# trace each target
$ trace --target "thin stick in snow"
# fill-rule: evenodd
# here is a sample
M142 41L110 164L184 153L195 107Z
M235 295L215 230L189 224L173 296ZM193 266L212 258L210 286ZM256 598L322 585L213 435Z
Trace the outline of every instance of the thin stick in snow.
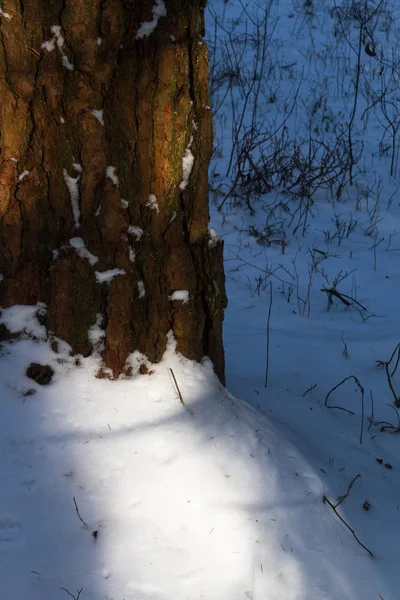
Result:
M83 520L79 512L79 511L76 500L75 496L74 495L73 500L77 514L81 522L84 524L85 528L89 528L88 527L87 523Z
M185 404L179 387L174 373L171 367L170 370L174 383L175 384L179 399L183 406L185 406Z
M391 374L391 377L393 377L398 367L400 359L400 345L399 343L396 347L395 351L393 352L392 356L388 362L390 363L392 360L396 351L397 351L397 358L395 366Z
M373 423L374 419L374 402L373 397L372 390L370 390L371 412L370 423L369 422L368 431L369 431Z
M400 344L397 345L390 358L388 361L376 361L377 366L384 366L386 374L389 387L394 399L394 403L396 407L400 407L400 399L397 395L392 382L392 378L394 375L398 367L400 359ZM390 372L390 365L396 353L397 351L397 358L395 366L391 374Z
M267 387L268 382L269 366L269 356L270 334L270 324L272 305L273 296L272 291L272 282L270 282L270 298L268 315L267 322L267 329L266 333L267 337L266 358L265 383L265 387Z
M344 346L343 353L342 353L345 358L348 358L349 356L347 343L346 343L344 338L343 331L342 332L342 341Z
M336 289L332 288L327 289L323 287L320 291L328 294L330 298L330 303L331 301L331 296L335 296L336 297L348 307L352 305L351 304L345 297L345 296L338 292Z
M335 287L331 288L323 288L319 291L327 293L329 301L328 307L332 304L332 296L334 296L338 299L347 307L352 307L356 309L362 317L364 321L373 316L377 316L370 314L369 317L365 317L365 315L369 310L354 298L348 295L338 291Z
M361 396L361 416L360 435L360 444L362 444L363 435L364 421L364 393L362 393Z
M328 405L328 400L330 395L337 389L347 381L351 379L353 379L356 383L362 395L364 394L364 390L359 381L357 377L351 375L342 380L329 391L325 399L325 407L343 410L344 411L349 413L350 414L354 415L354 412L348 409L338 406L332 406Z
M311 391L317 387L317 384L314 384L314 385L307 389L302 395L302 397L304 397Z
M394 402L396 407L400 406L399 398L398 397L394 389L389 371L389 367L388 363L385 363L385 369L387 377L388 384L394 398Z
M323 503L327 502L339 519L349 530L359 545L367 551L372 558L374 556L372 552L360 541L356 534L354 529L344 520L338 512L337 508L348 496L352 486L356 479L361 476L358 474L351 482L346 493L335 506L324 494L323 499Z
M348 409L338 406L332 406L328 405L328 400L330 395L343 384L347 381L353 379L357 386L360 391L361 397L361 413L360 440L360 444L362 443L364 422L364 389L357 377L350 375L344 379L331 389L328 393L325 399L325 407L343 410L348 413L354 415L355 413Z
M339 501L335 506L334 504L335 509L348 497L352 487L355 482L358 478L361 478L361 474L357 474L351 481L348 487L347 491L344 496L341 497Z
M66 592L69 596L73 598L73 600L79 600L81 594L83 590L83 588L82 588L79 590L77 590L77 595L75 596L67 589L63 587L61 587L62 590Z

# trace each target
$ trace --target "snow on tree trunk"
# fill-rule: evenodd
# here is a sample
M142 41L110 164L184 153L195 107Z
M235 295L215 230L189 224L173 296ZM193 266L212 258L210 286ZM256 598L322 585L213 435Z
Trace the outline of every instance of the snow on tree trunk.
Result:
M89 331L102 313L105 336L104 361L116 377L124 371L127 355L135 349L147 355L149 361L158 361L165 350L168 330L174 331L179 352L196 361L209 354L221 379L225 378L222 339L223 310L226 304L221 243L209 243L208 168L212 150L212 114L209 106L207 48L202 38L204 0L31 0L3 0L0 18L0 274L0 306L43 302L48 306L46 324L51 334L68 342L74 353L90 354L92 350Z

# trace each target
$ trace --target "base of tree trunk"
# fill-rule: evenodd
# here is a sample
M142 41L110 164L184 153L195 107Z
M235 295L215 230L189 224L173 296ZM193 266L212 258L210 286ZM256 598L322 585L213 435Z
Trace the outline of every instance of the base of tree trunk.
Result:
M0 249L0 306L45 303L47 307L46 325L50 334L69 343L74 354L89 355L93 350L89 330L98 322L105 331L104 362L115 377L125 372L127 355L138 349L153 363L160 360L165 350L168 331L173 330L179 352L196 361L208 354L220 379L224 382L224 359L222 341L223 310L226 305L222 244L211 239L208 232L208 167L212 152L212 114L209 106L207 48L202 38L204 0L165 0L165 9L150 36L142 35L142 24L154 22L153 2L134 0L32 0L26 3L10 3L9 17L0 17Z

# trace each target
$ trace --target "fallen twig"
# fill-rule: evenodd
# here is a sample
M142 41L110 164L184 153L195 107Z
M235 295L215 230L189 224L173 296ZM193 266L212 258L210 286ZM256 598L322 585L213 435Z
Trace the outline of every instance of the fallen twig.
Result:
M346 494L340 498L339 502L335 505L335 509L336 508L348 497L352 487L355 481L359 478L361 478L361 474L357 474L351 481L348 487Z
M76 511L79 518L82 523L84 524L85 528L88 528L88 526L87 524L82 518L79 511L75 496L74 495L73 499Z
M335 289L333 288L321 288L320 292L324 292L327 293L330 297L334 296L340 300L341 302L347 306L351 306L351 303L340 293Z
M395 406L399 407L400 406L400 402L398 397L395 391L389 371L389 363L385 363L385 370L387 377L388 384L394 399Z
M398 367L400 359L400 344L399 342L394 350L390 359L388 362L389 362L390 364L393 359L396 352L397 350L397 358L395 366L391 374L391 377L393 377Z
M381 429L380 430L381 432L385 432L387 430L392 430L392 433L400 433L400 428L398 427L396 427L392 424L388 422L384 421L383 421L376 422L376 425L381 425Z
M332 509L340 520L349 530L360 546L366 550L372 558L374 556L372 552L360 541L355 532L351 527L341 516L337 511L335 507L325 495L323 498L324 503L327 502Z
M267 324L266 337L267 335L266 344L267 344L266 349L266 360L265 381L265 387L267 387L269 370L269 356L270 334L270 324L272 305L273 296L272 289L272 283L270 280L270 298L268 315L267 320Z
M352 307L357 310L364 322L370 318L379 316L373 313L372 313L364 306L353 297L338 291L334 286L330 288L322 288L319 290L328 294L328 310L332 303L332 296L334 296L342 302L347 307Z
M358 387L360 391L361 395L361 413L360 440L361 445L363 437L364 417L364 389L357 377L350 375L344 379L331 389L328 393L325 399L325 407L337 409L342 410L352 415L356 414L352 411L343 407L337 406L332 406L328 405L328 400L331 394L348 380L353 379Z
M75 596L67 589L63 587L60 588L67 593L73 600L79 600L81 594L83 590L83 588L82 588L79 590L77 590L77 595Z
M322 288L321 291L327 293L336 297L340 300L347 306L351 306L356 305L362 310L367 312L368 310L367 308L362 305L362 304L352 297L348 295L341 292L338 292L336 289L332 288Z
M349 495L351 489L353 485L357 478L361 477L361 475L357 474L350 483L347 491L345 495L341 498L337 504L333 504L324 494L323 501L329 504L332 509L341 522L348 528L357 542L362 548L368 552L371 557L375 555L360 541L356 534L354 529L344 520L342 516L338 513L337 508Z
M359 441L360 439L360 444L362 444L363 435L364 419L364 391L362 387L361 396L361 419L360 432L360 436Z
M304 397L311 391L317 387L317 384L314 384L314 385L307 389L302 395L302 397Z
M388 361L382 361L380 360L376 361L377 366L384 366L386 374L389 387L394 399L394 403L396 407L400 408L400 399L396 393L393 384L392 379L398 367L400 359L400 343L397 345ZM390 365L394 358L397 351L397 357L395 366L391 374L390 372Z
M356 414L352 411L348 409L338 406L329 406L328 403L329 396L337 389L347 381L351 379L353 379L357 385L361 393L362 397L362 401L363 403L364 393L364 389L358 379L358 378L353 375L350 375L341 381L330 390L327 395L325 399L325 407L339 409L349 413L353 415Z
M179 387L174 373L171 367L170 370L174 383L175 384L179 399L183 406L185 406L185 402L184 401Z
M393 405L388 405L391 409L395 411L397 418L398 423L397 425L397 429L400 429L400 416L398 411L397 408L392 406Z
M342 330L342 334L341 338L344 346L343 353L342 353L345 358L348 358L349 356L347 342L346 344L344 337L343 332Z
M371 416L370 421L368 428L368 432L369 431L373 423L374 417L374 402L373 397L372 390L370 390L371 412Z

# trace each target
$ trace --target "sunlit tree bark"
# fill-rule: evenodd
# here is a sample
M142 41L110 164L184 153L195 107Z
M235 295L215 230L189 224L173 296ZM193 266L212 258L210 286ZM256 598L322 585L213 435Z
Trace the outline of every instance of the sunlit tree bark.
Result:
M207 48L202 39L204 0L4 0L0 12L0 274L0 305L5 306L43 302L47 305L46 324L50 334L69 342L73 352L88 355L93 350L88 332L102 314L102 327L106 330L104 361L116 377L124 371L126 358L134 349L146 354L150 361L159 361L165 349L168 330L173 330L179 351L196 361L208 354L223 381L222 319L226 302L222 258L222 243L214 243L208 232L208 166L212 150L212 114L209 106ZM118 269L112 280L102 282L100 274Z

